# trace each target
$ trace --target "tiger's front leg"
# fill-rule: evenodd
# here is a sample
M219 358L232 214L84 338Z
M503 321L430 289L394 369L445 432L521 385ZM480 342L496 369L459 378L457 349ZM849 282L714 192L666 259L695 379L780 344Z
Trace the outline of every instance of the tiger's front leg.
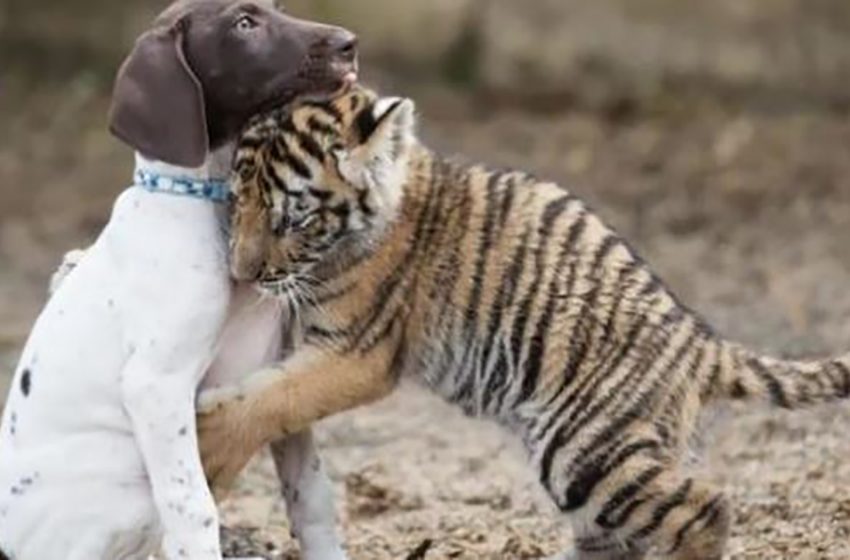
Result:
M322 418L369 403L387 395L395 385L396 377L390 369L394 352L384 346L379 346L366 353L337 354L306 345L277 366L253 374L238 386L210 390L201 394L198 405L200 449L209 483L218 496L228 489L253 455L265 445L289 435L300 432Z

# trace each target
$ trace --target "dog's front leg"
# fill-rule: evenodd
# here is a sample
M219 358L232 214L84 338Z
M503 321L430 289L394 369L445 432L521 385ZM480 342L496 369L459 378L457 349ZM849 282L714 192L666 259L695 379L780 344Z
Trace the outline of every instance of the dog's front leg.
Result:
M190 363L165 365L149 359L143 354L133 357L122 372L122 395L125 407L131 419L135 435L144 460L164 532L163 553L168 560L190 559L195 560L221 560L217 509L205 478L198 453L194 402L196 370L204 368L202 363Z
M271 449L278 475L282 485L282 494L287 505L293 536L300 542L302 559L307 560L344 560L345 556L336 531L333 493L330 481L320 459L310 429L273 443Z

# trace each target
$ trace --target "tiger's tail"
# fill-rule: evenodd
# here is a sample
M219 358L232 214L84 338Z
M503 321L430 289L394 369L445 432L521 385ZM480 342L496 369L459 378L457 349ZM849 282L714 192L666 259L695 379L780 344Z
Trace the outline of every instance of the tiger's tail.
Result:
M708 378L706 393L717 399L746 400L765 400L780 408L793 409L850 398L850 354L830 359L806 361L800 360L785 360L764 356L738 345L725 342L718 342L717 360Z

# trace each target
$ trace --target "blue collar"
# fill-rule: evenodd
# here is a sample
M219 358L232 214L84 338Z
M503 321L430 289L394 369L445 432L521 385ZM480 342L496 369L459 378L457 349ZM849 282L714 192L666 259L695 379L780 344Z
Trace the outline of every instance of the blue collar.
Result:
M136 169L134 176L135 184L150 192L187 196L218 203L228 202L230 189L228 180L218 179L199 179L171 176L140 169Z

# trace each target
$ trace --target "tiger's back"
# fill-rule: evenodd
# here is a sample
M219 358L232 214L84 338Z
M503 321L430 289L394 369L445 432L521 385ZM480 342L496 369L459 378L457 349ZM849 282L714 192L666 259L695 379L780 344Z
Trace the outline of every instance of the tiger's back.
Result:
M385 353L383 375L391 382L404 374L420 377L438 392L468 412L496 418L521 436L542 483L562 511L574 514L578 558L640 558L651 548L681 559L721 558L728 530L729 507L721 492L682 470L682 461L703 406L718 398L762 397L785 408L849 396L850 372L846 358L806 363L770 359L719 338L698 316L682 305L640 258L578 198L565 189L519 172L501 172L459 164L437 156L414 141L411 118L375 114L380 101L372 93L358 89L331 104L305 106L284 121L274 142L248 146L241 162L250 161L253 173L236 192L252 190L259 216L254 223L269 222L262 277L282 295L303 317L305 346L320 348L340 358ZM299 217L293 192L301 205L308 198L325 229L313 236L297 226L275 227L276 216ZM360 173L345 172L346 156L318 155L363 146L373 150ZM236 212L234 255L249 244L244 207ZM395 171L373 171L383 165L396 165ZM369 136L386 132L379 144ZM355 218L367 227L348 227Z

